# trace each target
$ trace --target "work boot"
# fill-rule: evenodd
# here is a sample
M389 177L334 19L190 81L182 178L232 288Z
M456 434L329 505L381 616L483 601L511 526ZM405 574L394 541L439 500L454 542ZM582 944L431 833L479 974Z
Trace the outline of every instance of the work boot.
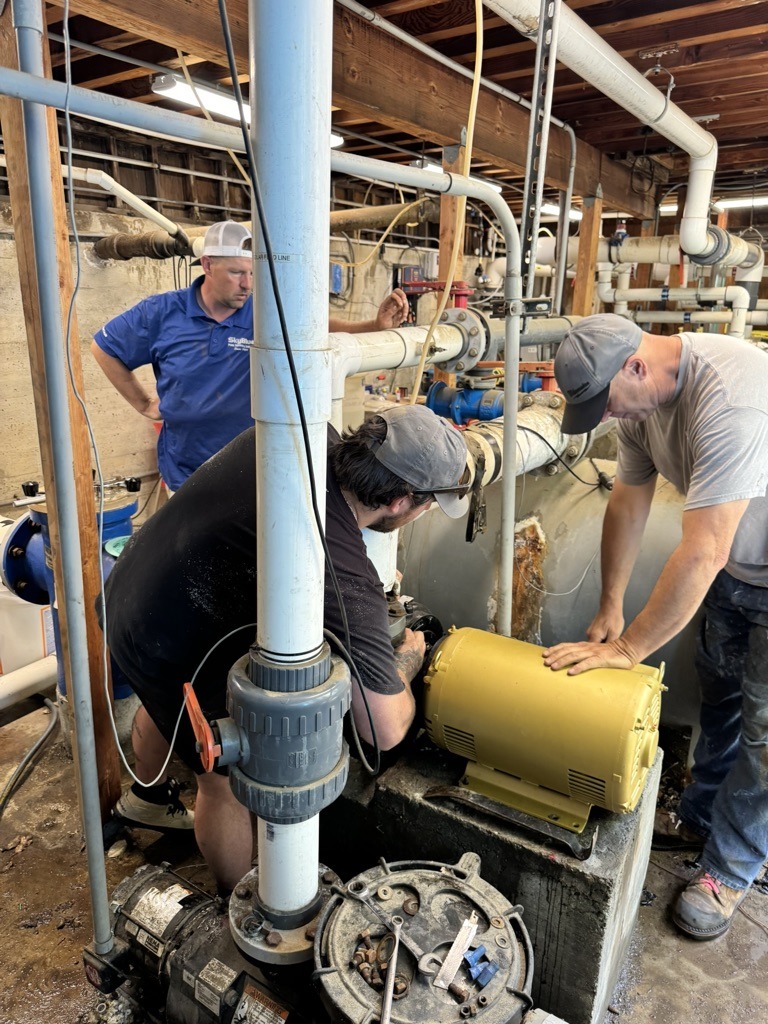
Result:
M656 850L666 850L670 851L683 850L701 850L705 844L706 838L684 823L678 814L673 810L657 809L654 820L654 827L652 839L652 848Z
M709 940L723 935L730 927L734 913L746 894L747 890L737 890L726 885L703 870L696 874L679 896L673 912L674 923L686 934L698 940Z
M174 778L168 778L165 782L151 787L143 787L136 783L125 791L117 802L114 812L115 817L129 824L162 832L184 830L192 830L194 826L194 813L186 808L180 798L180 785Z

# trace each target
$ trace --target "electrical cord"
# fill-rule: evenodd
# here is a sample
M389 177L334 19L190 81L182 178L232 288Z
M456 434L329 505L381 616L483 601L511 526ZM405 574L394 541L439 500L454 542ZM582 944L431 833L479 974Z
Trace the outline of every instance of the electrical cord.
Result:
M158 476L141 508L131 516L131 520L135 520L141 516L145 510L148 504L160 483L161 478L158 474Z
M305 453L312 508L319 537L341 615L347 649L351 650L350 630L346 610L328 545L318 504L316 484L305 412L277 276L275 263L251 139L248 130L230 30L226 0L217 0L220 20L230 74L240 115L240 125L248 161L248 169L267 259L267 266L293 388L298 410ZM373 747L379 757L379 749L376 734L374 729L372 733Z
M49 699L45 697L44 702L51 715L51 720L43 733L25 755L4 786L0 795L0 818L1 818L12 795L26 779L25 773L26 769L31 767L35 759L55 730L59 722L59 712L57 706Z
M586 481L576 473L560 455L548 440L542 434L531 428L518 424L518 429L534 435L544 442L553 453L555 457L568 471L573 476L580 482L591 489L595 489L601 486L605 486L599 478L593 483Z
M371 731L372 739L376 737L374 722L363 683L351 654L332 631L324 628L323 633L325 638L336 647L340 657L345 661L355 682L357 683L365 709ZM372 776L377 775L381 766L381 753L377 743L374 746L375 758L373 767L369 764L363 750L355 721L354 714L350 714L351 730L359 758L365 770Z

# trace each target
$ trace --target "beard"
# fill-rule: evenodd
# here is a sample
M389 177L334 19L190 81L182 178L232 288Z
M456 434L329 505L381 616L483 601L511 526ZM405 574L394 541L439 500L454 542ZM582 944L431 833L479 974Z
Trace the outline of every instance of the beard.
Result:
M411 523L430 508L430 502L400 515L383 514L380 518L373 523L369 524L367 528L374 532L383 533L390 533L395 531L402 527ZM415 510L418 514L413 514Z

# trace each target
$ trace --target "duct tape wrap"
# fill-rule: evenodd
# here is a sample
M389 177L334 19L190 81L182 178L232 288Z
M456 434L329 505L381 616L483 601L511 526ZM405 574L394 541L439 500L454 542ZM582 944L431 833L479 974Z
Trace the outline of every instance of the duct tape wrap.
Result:
M230 768L230 785L238 800L264 820L286 824L307 820L337 798L345 785L348 769L348 751L342 739L343 718L350 706L351 694L349 671L343 660L332 658L330 673L325 681L311 689L294 692L267 690L254 685L248 675L248 655L233 665L228 682L228 707L235 724L247 737L247 752L236 767Z

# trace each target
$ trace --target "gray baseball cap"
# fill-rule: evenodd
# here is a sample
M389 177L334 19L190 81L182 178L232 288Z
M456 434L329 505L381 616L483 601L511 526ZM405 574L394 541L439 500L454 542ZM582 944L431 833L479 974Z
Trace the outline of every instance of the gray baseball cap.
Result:
M466 470L467 450L463 435L448 422L423 405L404 405L383 411L379 415L387 424L386 437L374 451L376 460L419 492L432 493L443 511L451 518L459 518L467 511L469 483L461 488L460 483Z
M593 429L603 417L608 401L610 384L628 357L636 353L642 338L642 330L637 324L616 314L599 314L585 317L564 336L555 357L554 370L557 383L567 402L562 422L562 433L567 434L581 434Z

